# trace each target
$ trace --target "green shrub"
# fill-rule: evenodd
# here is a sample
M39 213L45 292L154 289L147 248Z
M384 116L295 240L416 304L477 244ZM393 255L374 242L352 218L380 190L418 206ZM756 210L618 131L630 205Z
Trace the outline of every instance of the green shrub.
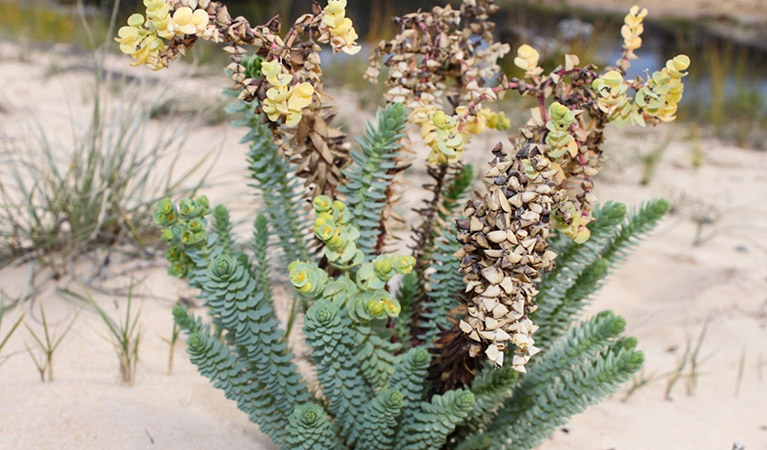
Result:
M117 40L136 63L162 69L198 39L228 42L232 63L228 67L239 102L231 109L241 114L253 182L264 203L257 219L251 251L233 238L227 209L219 204L212 212L207 197L160 201L154 219L168 244L169 273L199 289L211 320L208 324L180 306L173 310L176 323L188 336L190 360L281 448L423 449L428 448L533 448L570 417L618 389L644 362L635 339L624 335L626 321L608 310L581 321L581 311L615 266L669 209L666 200L652 200L631 214L618 202L597 206L593 179L601 167L603 133L607 124L640 126L673 120L689 58L677 55L647 80L622 78L641 41L643 11L632 7L622 31L625 50L613 69L600 73L567 54L563 65L544 75L536 49L522 45L513 63L525 72L523 79L498 76L497 60L510 51L509 45L494 42L489 17L498 7L490 0L467 1L456 9L440 8L399 18L401 34L375 48L367 75L373 81L385 74L385 103L352 152L346 134L328 125L335 112L323 94L318 43L329 43L335 52L357 53L356 32L345 15L346 1L336 0L302 17L282 39L277 21L253 28L242 18L231 18L222 3L200 1L193 10L175 2L173 16L161 0L146 1L147 17L133 15ZM459 161L470 138L488 128L508 129L505 115L486 106L508 90L538 99L529 122L513 136L511 152L499 144L490 152L485 184L472 193L473 169ZM385 251L397 234L392 226L403 172L409 164L406 148L419 142L429 148L426 196L413 229L411 255ZM303 332L319 385L317 391L303 380L276 315L272 280L286 274L304 312ZM406 140L408 123L419 126L422 141ZM269 261L269 247L276 243L286 261Z

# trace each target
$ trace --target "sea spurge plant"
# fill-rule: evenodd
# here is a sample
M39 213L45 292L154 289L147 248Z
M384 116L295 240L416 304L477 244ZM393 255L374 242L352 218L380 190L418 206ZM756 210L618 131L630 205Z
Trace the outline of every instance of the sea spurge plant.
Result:
M683 92L682 80L691 61L684 54L671 59L648 79L625 79L627 67L640 45L646 11L633 7L622 30L624 50L616 65L601 71L570 54L550 72L540 67L541 53L520 42L513 62L524 72L520 78L503 75L497 60L512 50L510 44L495 42L490 17L498 8L491 0L466 0L458 7L438 7L397 18L398 34L377 46L366 76L374 80L385 70L385 103L354 149L343 132L328 125L335 112L323 95L319 52L325 42L336 52L355 53L357 36L343 0L315 6L283 34L277 18L257 27L230 15L222 3L206 0L146 0L146 15L132 16L119 38L122 48L155 67L163 66L201 39L227 43L237 125L247 128L249 172L264 206L255 221L251 252L236 240L228 210L221 204L212 209L207 198L159 201L154 217L168 245L169 272L198 290L211 320L206 322L180 307L173 312L178 327L188 334L191 361L220 388L281 448L425 449L532 448L575 413L615 391L643 362L635 339L625 336L625 320L607 311L581 321L580 314L616 264L669 211L668 201L654 200L631 213L619 203L596 204L594 177L602 170L604 133L607 125L654 125L673 119ZM426 194L405 253L386 251L395 238L404 238L395 225L401 177L412 156L402 149L422 142L407 139L407 124L416 125L428 154ZM461 161L471 138L489 129L508 130L511 121L490 104L510 92L534 99L528 122L490 152L482 184L474 185L474 169ZM287 338L300 313L317 383L308 390L288 348ZM274 304L283 300L271 286L283 280L294 288L292 310L283 331ZM272 264L270 242L278 244L282 261Z

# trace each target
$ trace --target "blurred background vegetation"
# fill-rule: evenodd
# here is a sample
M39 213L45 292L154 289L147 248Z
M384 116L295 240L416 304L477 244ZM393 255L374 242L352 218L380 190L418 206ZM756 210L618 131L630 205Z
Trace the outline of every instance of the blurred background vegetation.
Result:
M680 108L680 119L705 124L718 137L735 140L739 145L761 148L767 147L767 131L763 125L767 120L767 30L759 29L742 32L746 28L730 17L701 18L693 15L685 19L652 10L647 19L640 59L633 64L631 75L639 74L647 68L661 67L667 55L687 53L693 61L690 77L686 79L685 99ZM537 1L498 0L503 9L495 16L499 38L515 47L528 42L542 52L548 66L555 66L566 52L581 55L581 61L602 66L615 60L621 49L619 31L623 15L620 9L603 7L600 1L591 2L593 7L569 7L567 0ZM21 40L33 44L67 43L87 50L101 42L92 43L82 24L83 16L96 35L101 36L106 31L115 0L0 0L3 13L0 17L0 39ZM348 9L364 42L370 45L391 35L393 27L389 18L421 8L431 8L436 2L423 0L379 0L366 2L354 2ZM225 2L233 15L243 15L253 23L260 23L275 15L280 15L286 21L299 16L309 8L309 0L230 0ZM357 91L370 88L361 76L367 61L364 51L355 57L324 55L327 84L341 86ZM198 63L218 71L226 56L205 41L193 49L193 56ZM120 24L130 13L143 10L140 0L122 0L118 5ZM514 74L516 69L507 59L506 72Z

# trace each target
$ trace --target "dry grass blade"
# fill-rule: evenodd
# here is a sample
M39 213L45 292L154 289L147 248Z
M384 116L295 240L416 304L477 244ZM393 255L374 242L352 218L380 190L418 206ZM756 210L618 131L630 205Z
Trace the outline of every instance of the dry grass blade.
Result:
M180 329L176 323L174 322L170 338L160 338L169 345L168 368L168 375L172 375L174 358L176 344L180 335Z
M39 308L43 330L43 334L41 338L27 323L24 324L36 345L43 353L42 357L38 360L29 346L26 346L27 351L37 367L42 382L53 382L53 355L60 345L66 335L68 334L79 315L79 311L68 325L61 335L55 336L50 330L50 328L42 303Z
M642 164L642 176L640 180L640 185L648 185L653 179L657 169L660 164L665 153L671 142L671 133L666 133L661 142L654 146L645 154L640 154L639 158Z
M691 350L691 342L688 335L688 338L685 346L685 350L676 367L671 373L669 377L664 395L665 399L671 401L671 393L675 384L682 378L685 369L688 363Z
M699 376L699 369L704 360L700 360L700 353L707 331L711 319L707 319L702 328L700 333L694 350L690 357L690 374L687 380L687 395L689 396L694 394L697 384L697 380Z
M741 353L738 367L738 371L734 393L736 397L739 395L745 368L746 348L744 347Z
M139 324L140 310L132 315L133 291L132 281L128 293L125 314L121 321L120 316L116 319L110 316L95 300L86 289L82 286L84 294L80 294L67 289L57 289L59 293L86 303L99 315L109 331L109 337L114 346L119 365L120 380L122 384L132 385L135 381L141 335Z
M671 393L675 384L682 378L686 378L686 393L689 397L694 394L698 379L700 375L700 367L711 355L701 359L700 354L710 321L708 318L704 323L693 348L693 342L690 336L688 335L685 346L685 350L680 359L675 369L668 374L669 377L664 395L665 400L672 400ZM689 367L689 373L685 374L685 370Z
M7 343L10 338L22 322L24 318L24 314L23 313L11 327L10 332L6 333L4 337L0 338L0 353L2 350ZM4 295L0 292L0 327L2 326L2 322L6 309L4 302ZM0 364L4 361L6 357L0 357Z
M669 374L655 374L645 375L643 370L632 380L631 384L624 395L621 399L621 402L627 402L629 398L633 396L636 392L645 387L655 382L659 381Z

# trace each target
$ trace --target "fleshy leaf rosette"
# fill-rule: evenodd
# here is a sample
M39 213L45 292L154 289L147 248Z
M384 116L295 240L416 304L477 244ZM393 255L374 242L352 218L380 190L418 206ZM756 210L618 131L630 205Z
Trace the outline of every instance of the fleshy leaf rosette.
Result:
M332 423L329 419L323 408L315 404L305 404L297 407L289 418L289 433L288 442L293 449L312 450L321 448L328 449L339 448L341 444L336 436L336 432Z
M249 276L245 266L241 264L233 257L226 255L218 255L210 264L205 290L220 292L223 301L242 300L254 290L255 280Z

